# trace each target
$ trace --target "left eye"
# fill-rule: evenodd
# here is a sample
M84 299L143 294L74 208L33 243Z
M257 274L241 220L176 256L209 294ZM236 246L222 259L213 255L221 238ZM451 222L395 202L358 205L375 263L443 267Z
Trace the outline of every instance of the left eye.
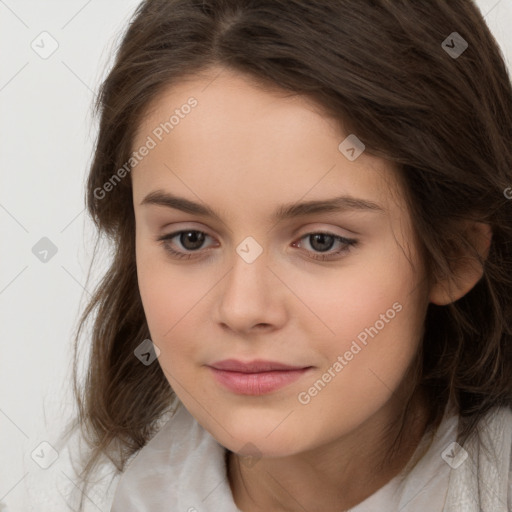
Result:
M311 256L315 259L325 260L330 257L338 255L349 250L351 245L352 246L356 244L357 240L347 238L327 232L318 232L314 233L309 233L300 238L309 240L309 244L313 249L315 251L319 251L320 253L324 253L330 250L336 241L342 244L342 247L330 253L326 256L316 253Z
M346 238L329 232L316 232L303 235L299 240L310 239L309 243L312 249L307 251L313 259L322 260L326 260L345 252L349 251L350 247L356 244L358 240ZM201 231L195 230L183 230L158 237L157 241L161 242L167 252L169 252L173 257L188 259L192 257L197 257L193 253L199 251L205 240L209 235ZM178 237L179 242L185 251L190 251L189 253L174 249L169 242ZM323 253L329 252L336 241L342 244L342 248L324 255ZM291 245L298 248L297 242L295 242Z
M196 230L182 230L157 238L157 241L161 242L165 250L170 253L173 257L180 258L184 258L188 259L196 255L186 253L173 249L169 242L173 239L179 236L179 241L186 251L190 251L197 252L204 242L205 238L210 236L203 232ZM189 247L186 246L190 243Z

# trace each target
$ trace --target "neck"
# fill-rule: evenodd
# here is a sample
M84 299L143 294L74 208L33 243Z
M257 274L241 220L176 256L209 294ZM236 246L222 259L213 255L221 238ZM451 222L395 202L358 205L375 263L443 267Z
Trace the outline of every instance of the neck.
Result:
M236 506L244 512L293 512L333 510L348 510L364 500L400 473L412 456L425 431L428 415L424 396L419 392L412 397L408 414L404 416L404 405L395 396L354 432L345 435L327 444L291 456L259 459L255 465L250 467L240 462L240 455L228 452L228 476ZM396 419L404 417L403 432L407 432L407 436L400 436L402 423ZM391 455L389 448L396 439L396 448Z

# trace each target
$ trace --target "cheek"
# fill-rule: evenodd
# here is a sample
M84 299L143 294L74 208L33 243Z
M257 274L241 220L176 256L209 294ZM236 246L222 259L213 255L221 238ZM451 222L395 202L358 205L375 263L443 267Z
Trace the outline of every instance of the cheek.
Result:
M367 261L336 270L325 269L324 273L289 275L288 282L293 283L293 291L301 300L307 309L297 302L297 315L301 307L304 313L300 315L301 328L306 330L311 336L311 342L319 350L327 354L334 352L341 353L350 349L351 341L358 339L362 345L378 332L379 339L385 334L398 328L407 330L416 328L418 313L415 301L413 284L417 278L412 271L408 271L405 263L376 260Z
M345 404L350 403L359 407L363 404L378 403L387 398L400 383L419 348L426 312L426 303L420 287L416 285L420 280L399 248L393 250L391 245L389 251L380 251L373 261L367 260L364 265L355 265L353 270L344 272L338 280L325 280L322 293L315 293L309 302L311 309L321 312L321 319L328 328L315 344L315 349L323 355L323 374L329 382L324 389L321 382L318 387L322 389L318 402L342 398Z
M172 376L182 376L191 371L191 362L201 360L199 339L205 339L197 332L198 326L204 325L206 312L204 311L205 297L215 283L215 279L210 279L198 270L196 278L191 267L173 264L167 260L162 248L156 249L147 247L137 247L137 264L138 284L142 302L152 341L161 350L158 360L168 379L172 380Z
M187 296L193 294L183 275L166 262L161 253L162 249L156 249L149 247L144 247L141 242L137 247L137 265L138 285L145 314L153 342L163 349L162 341L171 337L180 320L186 313L186 306L192 299Z
M311 430L313 437L335 438L344 433L356 430L369 418L384 407L391 400L398 397L398 390L417 352L421 335L421 321L411 302L396 301L394 313L389 314L388 323L379 318L380 313L386 314L388 302L385 301L369 305L371 314L366 310L362 310L369 323L361 329L361 321L348 318L345 323L340 317L336 330L343 334L337 338L334 344L329 338L323 337L323 346L317 346L317 350L321 350L325 363L310 382L305 382L296 398L303 423L302 428ZM319 425L317 417L322 417L326 420ZM410 391L410 387L405 383L405 389ZM410 320L417 317L417 321ZM398 302L402 307L401 311Z
M396 289L386 297L366 302L364 309L353 309L353 315L347 315L345 322L341 315L335 329L342 334L333 345L325 343L321 350L328 355L321 380L330 380L324 387L322 381L316 386L319 390L315 399L317 407L323 408L334 403L339 404L343 411L352 411L354 425L378 409L391 398L402 382L419 349L423 327L424 313L420 296Z
M139 274L139 285L145 314L152 342L157 346L160 352L157 360L171 386L176 392L180 391L179 383L183 381L183 377L188 373L189 366L185 363L196 358L193 345L186 342L182 330L187 324L187 312L190 308L189 304L190 300L180 291L179 284L175 281L168 281L161 276L155 267L150 267Z

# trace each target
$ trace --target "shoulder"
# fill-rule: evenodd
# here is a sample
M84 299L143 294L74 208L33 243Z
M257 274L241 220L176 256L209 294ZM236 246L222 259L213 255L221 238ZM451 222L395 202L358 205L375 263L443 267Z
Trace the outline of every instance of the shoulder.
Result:
M495 407L488 412L478 423L474 433L463 446L464 462L459 466L451 470L446 504L444 512L477 512L482 511L505 512L510 511L512 486L512 409L508 407Z
M181 403L176 410L156 434L133 458L118 482L112 504L111 512L166 512L170 510L190 510L192 504L202 505L207 510L229 510L231 495L228 484L225 480L225 450L195 419Z

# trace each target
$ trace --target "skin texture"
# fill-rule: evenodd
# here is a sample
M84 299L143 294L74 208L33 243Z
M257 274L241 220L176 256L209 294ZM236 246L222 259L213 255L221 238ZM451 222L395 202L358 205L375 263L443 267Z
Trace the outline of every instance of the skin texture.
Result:
M337 147L348 135L306 98L258 87L247 78L226 69L168 87L154 102L138 129L133 148L139 148L159 124L192 96L199 102L131 171L136 222L136 252L139 287L152 339L160 350L158 362L181 401L202 426L234 454L229 454L229 480L237 506L244 511L342 510L362 501L393 477L409 459L424 430L425 405L419 396L414 402L415 420L408 425L408 443L374 475L375 467L384 455L383 434L401 412L411 380L409 371L418 350L428 303L445 304L467 292L481 276L481 269L466 264L456 285L439 284L428 290L411 221L392 164L363 152L354 162L347 159ZM206 365L228 358L243 360L263 359L312 368L310 372L288 386L262 396L237 395L217 383ZM344 194L378 203L385 210L320 213L273 223L270 215L282 204L329 198ZM307 391L348 350L361 332L374 325L396 302L402 307L361 349L307 404L299 403L298 394ZM221 220L154 205L140 205L144 197L157 189L207 205L219 213ZM323 253L308 235L322 231L358 240L349 250L324 262L312 258ZM192 228L208 235L196 253L181 244L179 235L167 242L173 249L193 255L191 259L175 259L156 238ZM250 235L264 251L249 264L235 250ZM328 254L344 246L334 240ZM249 465L243 455L256 455Z

